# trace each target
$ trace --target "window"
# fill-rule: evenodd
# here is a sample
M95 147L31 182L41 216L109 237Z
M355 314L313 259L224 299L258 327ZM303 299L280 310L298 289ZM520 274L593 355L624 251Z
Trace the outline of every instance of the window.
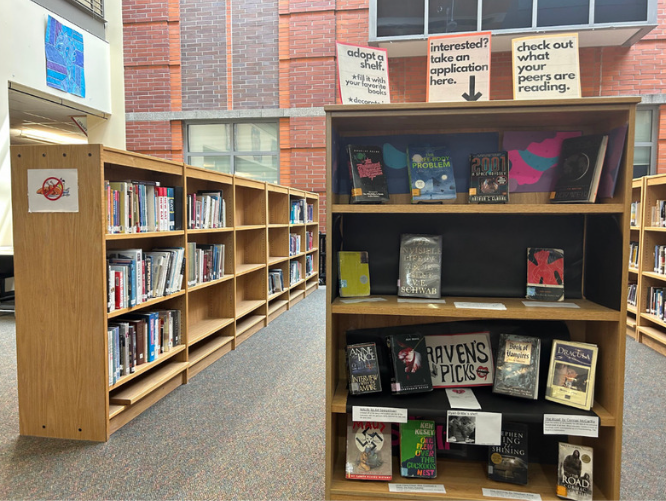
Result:
M95 16L103 19L104 15L104 4L103 0L68 0L71 2L89 11Z
M633 167L634 165L633 177L636 178L646 175L651 175L656 174L656 144L657 124L659 120L659 112L658 107L639 107L636 112L635 135Z
M229 123L195 123L187 124L186 162L194 166L246 177L256 180L278 183L278 124L274 122L231 122Z

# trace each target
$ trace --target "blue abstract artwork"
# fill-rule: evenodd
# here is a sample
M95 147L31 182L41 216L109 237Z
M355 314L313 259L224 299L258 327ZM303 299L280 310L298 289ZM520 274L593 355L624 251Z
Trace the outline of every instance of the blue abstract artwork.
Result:
M52 87L85 98L84 52L83 39L82 34L65 26L50 16L48 18L45 39L46 67L47 86Z

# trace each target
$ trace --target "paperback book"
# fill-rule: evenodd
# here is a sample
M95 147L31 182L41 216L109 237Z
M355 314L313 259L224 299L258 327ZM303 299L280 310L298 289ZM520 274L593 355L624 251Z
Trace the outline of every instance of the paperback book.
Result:
M497 446L489 446L488 453L488 474L490 479L501 482L525 485L528 481L528 426L521 423L517 423L503 422L501 432L501 445Z
M500 335L495 372L495 378L493 388L494 393L503 394L535 400L538 398L538 392L541 339L534 337L501 333Z
M354 422L349 415L347 425L347 440L345 474L346 479L388 481L392 480L391 424L387 423L373 422Z
M339 277L339 293L341 297L362 297L370 295L370 289L369 266L368 253L365 251L338 251Z
M586 135L563 140L557 168L558 178L550 198L552 202L595 202L605 156L608 139L608 135Z
M474 154L470 154L470 172L469 203L507 203L509 200L509 186L508 179L509 165L507 152L494 152L496 153Z
M530 299L546 301L564 301L564 258L562 249L548 248L527 248L527 281L526 298Z
M437 474L436 441L435 436L435 422L426 420L410 420L406 423L400 423L399 429L400 437L400 470L401 476L409 478L435 478Z
M348 152L350 164L352 185L351 194L351 203L381 203L389 200L388 185L384 169L384 162L381 148L374 146L366 146L348 145Z
M426 347L425 337L417 333L412 334L398 334L390 335L386 338L391 358L392 369L391 388L393 394L402 394L427 392L433 389Z
M558 473L557 494L560 498L578 501L591 501L593 498L593 449L590 447L559 442L558 467Z
M593 405L595 376L598 351L598 347L592 344L560 340L553 341L545 398L555 402L585 410L590 410Z
M447 147L431 147L409 146L407 150L408 168L412 202L436 202L436 201L456 198L456 187L451 157Z
M379 366L378 362L376 345L373 341L372 343L360 343L347 346L347 359L349 382L349 394L354 395L382 392Z
M399 263L398 297L432 298L440 299L441 295L442 236L438 235L404 234L401 235Z

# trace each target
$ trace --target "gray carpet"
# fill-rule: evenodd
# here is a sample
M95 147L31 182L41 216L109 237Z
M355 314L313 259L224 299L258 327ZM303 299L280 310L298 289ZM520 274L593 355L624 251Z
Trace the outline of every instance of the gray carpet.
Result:
M0 316L0 500L31 499L254 499L317 500L324 499L325 291L321 288L227 355L114 434L105 444L19 437L16 383L16 359L13 316ZM666 380L666 358L627 337L627 368L625 399L622 499L633 500L666 499L666 480L660 469L666 454L666 415L664 411Z

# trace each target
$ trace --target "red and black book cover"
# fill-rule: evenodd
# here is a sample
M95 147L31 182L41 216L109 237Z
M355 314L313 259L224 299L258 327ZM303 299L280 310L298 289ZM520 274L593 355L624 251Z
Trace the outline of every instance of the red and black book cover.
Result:
M366 146L348 145L348 151L350 164L352 185L351 194L351 203L381 203L389 200L388 185L384 170L384 162L381 148L376 146Z
M564 258L562 249L548 248L527 248L527 289L526 298L547 301L564 301Z
M412 334L399 334L387 336L387 342L391 356L392 364L391 390L393 394L399 394L418 393L432 391L433 387L426 347L425 337L417 333Z

